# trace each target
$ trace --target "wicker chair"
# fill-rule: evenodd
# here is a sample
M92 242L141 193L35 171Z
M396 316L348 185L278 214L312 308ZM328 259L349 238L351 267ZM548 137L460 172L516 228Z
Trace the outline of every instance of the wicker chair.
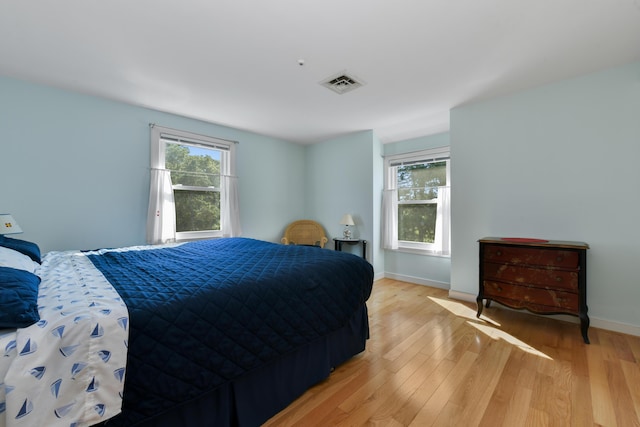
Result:
M297 245L318 246L322 248L328 241L323 228L319 223L311 220L299 220L291 223L287 227L281 242L286 245Z

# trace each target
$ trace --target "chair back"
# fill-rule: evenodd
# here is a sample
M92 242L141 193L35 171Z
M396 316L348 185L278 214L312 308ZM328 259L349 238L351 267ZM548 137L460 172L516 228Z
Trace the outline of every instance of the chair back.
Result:
M309 220L298 220L289 224L285 230L284 237L282 237L281 242L286 245L309 245L323 247L328 241L323 228L320 224L315 221Z

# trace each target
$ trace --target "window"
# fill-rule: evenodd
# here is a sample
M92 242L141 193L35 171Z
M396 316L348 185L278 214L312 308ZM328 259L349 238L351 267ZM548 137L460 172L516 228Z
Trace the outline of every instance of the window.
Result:
M385 159L386 181L384 200L385 206L385 248L409 250L449 255L450 179L450 164L448 147L406 154L390 156Z
M197 237L205 233L209 236L221 236L220 219L220 179L221 163L226 157L227 149L222 150L213 146L203 145L180 139L173 139L166 136L160 140L165 150L165 168L171 172L171 180L174 193L176 225L176 238L180 240Z
M233 175L233 163L236 144L232 142L176 130L152 126L152 173L149 212L148 239L151 243L239 235L239 216L238 211L236 181Z

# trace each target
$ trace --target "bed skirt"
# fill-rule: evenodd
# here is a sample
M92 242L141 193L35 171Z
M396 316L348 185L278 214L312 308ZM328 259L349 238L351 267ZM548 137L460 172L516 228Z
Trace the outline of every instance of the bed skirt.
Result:
M135 427L215 426L233 426L248 427L259 426L286 407L311 387L328 377L332 369L364 350L366 341L369 337L367 306L363 304L347 324L342 328L320 339L299 348L295 351L248 373L236 380L226 384L183 405L136 424ZM109 420L101 425L109 427Z

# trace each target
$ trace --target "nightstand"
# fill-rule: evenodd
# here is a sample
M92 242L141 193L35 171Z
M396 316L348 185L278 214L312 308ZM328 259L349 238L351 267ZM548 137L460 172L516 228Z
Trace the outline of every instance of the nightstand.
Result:
M366 240L356 239L333 238L336 252L337 251L341 251L342 249L342 245L346 243L347 244L352 245L361 244L362 246L362 256L366 261L366 248L367 242Z

